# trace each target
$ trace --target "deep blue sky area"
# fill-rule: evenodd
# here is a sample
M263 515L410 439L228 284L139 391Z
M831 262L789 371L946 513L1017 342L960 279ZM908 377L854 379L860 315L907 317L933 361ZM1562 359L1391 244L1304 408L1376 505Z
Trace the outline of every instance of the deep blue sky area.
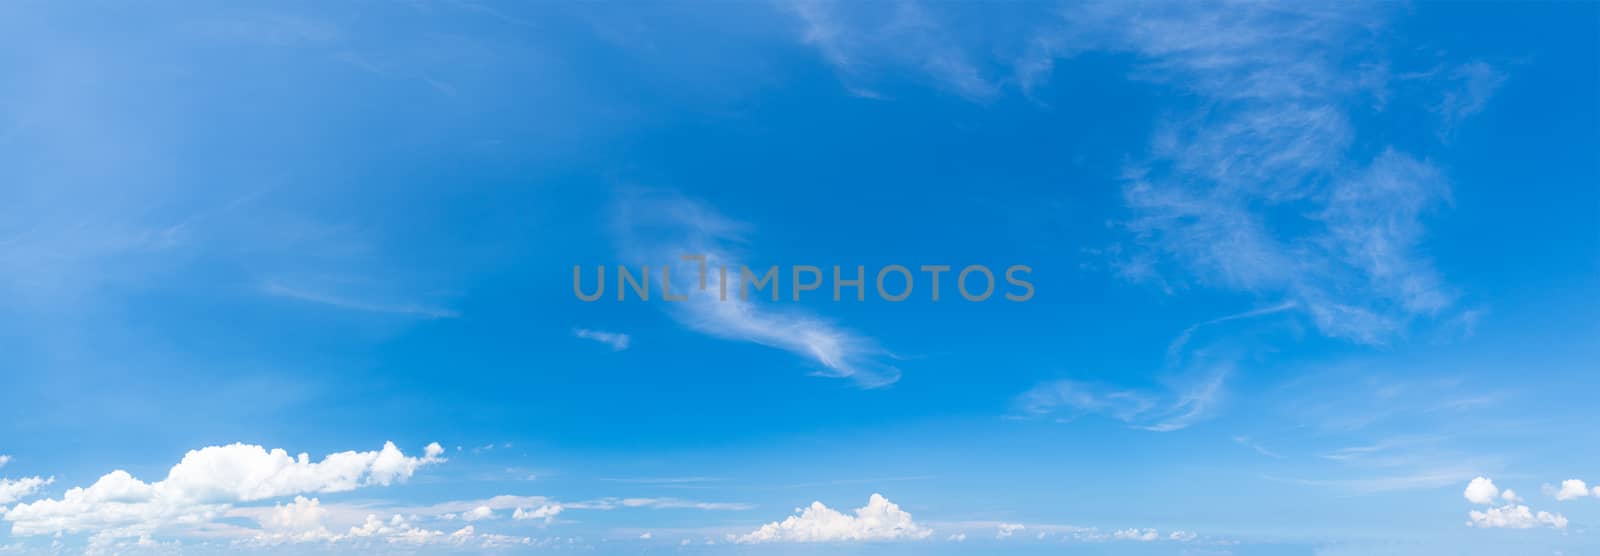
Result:
M0 7L0 554L137 553L1059 554L1156 555L1584 554L1600 550L1600 439L1594 430L1600 324L1600 11L1594 3L944 3L913 2L10 4ZM738 300L739 268L778 268L779 299ZM956 274L975 264L996 275L993 298L965 301ZM648 267L654 298L618 300L617 270ZM893 264L912 271L907 300L881 299L873 277ZM831 300L835 265L847 279L864 269L865 299ZM819 267L821 287L793 298L795 266ZM573 293L574 267L588 289L606 268L606 296L588 303ZM1007 301L1011 266L1024 265L1031 298ZM711 286L701 292L688 253L708 256ZM733 300L717 299L716 269L727 265ZM683 302L661 300L664 267ZM945 265L936 302L927 265Z

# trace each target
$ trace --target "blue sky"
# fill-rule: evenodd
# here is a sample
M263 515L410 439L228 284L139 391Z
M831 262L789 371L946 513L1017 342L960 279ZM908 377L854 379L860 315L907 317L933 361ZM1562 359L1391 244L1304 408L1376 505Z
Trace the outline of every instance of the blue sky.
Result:
M1594 431L1600 264L1600 80L1595 4L953 4L949 3L445 4L10 4L0 9L0 501L0 553L522 553L582 551L604 554L1580 554L1600 548L1600 439ZM952 265L1029 266L1032 299L964 302L946 273L937 303L920 271L907 302L831 300L824 290L775 302L577 300L571 268L672 266L675 287L692 284L688 252L758 268Z

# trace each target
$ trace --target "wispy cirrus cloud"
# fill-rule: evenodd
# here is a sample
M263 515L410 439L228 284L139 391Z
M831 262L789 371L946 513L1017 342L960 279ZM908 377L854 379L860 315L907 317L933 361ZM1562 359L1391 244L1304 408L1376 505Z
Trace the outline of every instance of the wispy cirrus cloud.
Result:
M708 335L731 340L745 341L784 350L805 358L820 366L816 375L848 379L865 388L888 386L899 379L901 371L890 362L893 357L871 338L857 334L829 320L798 309L776 307L753 300L739 300L737 292L741 257L736 249L746 243L743 233L747 226L725 217L707 205L670 193L629 190L617 202L615 223L621 257L634 267L671 265L672 289L688 296L683 302L663 303L671 315L686 327ZM705 255L711 285L705 290L698 289L699 262L681 262L682 255ZM725 265L729 270L730 296L725 300L720 299L714 270ZM649 279L658 280L659 271Z
M876 74L892 68L914 68L914 75L926 75L930 84L974 101L982 101L996 97L1002 90L999 81L988 75L971 55L952 41L953 34L944 31L942 21L918 2L894 2L853 4L803 0L784 5L804 23L803 40L815 47L836 70L847 89L858 96L869 98L884 98L884 93L872 86Z
M1133 154L1123 170L1124 244L1108 250L1120 277L1158 284L1170 291L1198 286L1279 299L1312 320L1323 335L1366 344L1382 344L1405 335L1412 322L1449 312L1459 297L1422 251L1428 217L1449 202L1449 181L1433 163L1366 135L1356 110L1422 109L1438 113L1444 130L1482 109L1505 76L1481 60L1408 78L1432 89L1399 100L1429 99L1405 105L1390 97L1389 82L1396 79L1375 38L1385 32L1389 8L1358 4L1331 6L1236 3L1097 3L1029 7L1026 22L1000 26L1007 33L965 24L960 7L905 2L866 11L837 4L793 4L793 9L807 24L805 39L843 72L854 75L910 69L967 98L989 99L1014 86L1032 98L1075 58L1089 53L1133 56L1134 66L1127 78L1190 95L1155 126L1145 152ZM924 57L958 61L959 73L921 62ZM906 13L916 14L915 25L894 25ZM1008 78L975 79L1008 67ZM913 48L936 37L941 50Z
M620 483L658 485L681 485L719 482L724 479L710 477L686 476L678 477L624 477L600 478L599 481Z
M666 497L635 497L623 498L611 497L568 504L570 507L582 509L597 509L606 510L622 508L667 509L686 509L732 511L754 509L754 504L734 502L712 502Z
M1444 91L1438 102L1430 107L1441 119L1440 139L1448 139L1462 120L1482 111L1496 91L1503 85L1507 77L1504 72L1483 61L1474 61L1455 68L1448 73L1448 78L1455 86Z
M1214 413L1225 396L1224 383L1233 370L1231 365L1221 364L1176 380L1162 388L1131 388L1069 380L1059 380L1042 383L1018 396L1013 403L1019 416L1030 418L1051 418L1062 421L1069 421L1088 415L1098 415L1122 421L1132 428L1156 432L1170 432L1184 429Z
M1262 455L1276 459L1282 459L1286 457L1272 450L1271 450L1247 436L1235 436L1232 440L1236 443L1251 449Z
M609 346L615 351L622 351L628 349L631 339L628 334L603 331L590 329L578 328L573 331L574 336L578 338L595 341Z
M1448 201L1448 186L1439 169L1391 146L1374 151L1355 148L1359 131L1346 107L1371 91L1363 60L1378 62L1367 37L1384 23L1381 12L1359 9L1234 4L1221 11L1176 4L1162 11L1133 10L1116 5L1066 13L1066 28L1103 30L1065 43L1064 52L1098 48L1133 52L1144 61L1133 77L1195 93L1201 101L1191 110L1173 115L1156 130L1146 157L1127 166L1123 196L1130 215L1123 225L1138 247L1123 263L1130 278L1183 282L1187 276L1202 285L1283 297L1311 317L1323 334L1363 343L1383 343L1403 333L1412 317L1436 315L1450 306L1455 296L1420 250L1426 213Z
M323 305L346 310L413 316L431 319L460 317L460 313L453 310L410 303L382 303L328 292L289 286L275 282L268 282L260 288L261 292L267 295Z

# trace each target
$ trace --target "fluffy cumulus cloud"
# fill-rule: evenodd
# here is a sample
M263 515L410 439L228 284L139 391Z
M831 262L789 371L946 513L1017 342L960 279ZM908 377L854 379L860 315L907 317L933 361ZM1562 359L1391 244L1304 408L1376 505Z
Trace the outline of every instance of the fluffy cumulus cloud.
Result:
M1589 496L1590 492L1587 485L1584 481L1576 479L1569 479L1564 481L1557 487L1546 487L1546 490L1552 494L1557 501L1564 501Z
M542 519L547 522L565 509L562 504L543 496L529 496L499 495L487 499L451 501L418 508L404 508L405 513L434 516L442 520L454 520L473 521L497 519L508 514L515 520Z
M1477 477L1470 482L1463 493L1463 496L1469 501L1476 504L1492 504L1500 494L1499 490L1490 479L1483 477Z
M291 502L278 504L271 508L248 507L233 509L227 515L258 521L260 530L229 530L238 538L232 545L243 548L311 543L331 545L337 543L341 550L384 551L428 545L456 546L465 549L477 549L539 545L559 542L558 538L537 539L476 531L476 524L443 526L443 522L462 520L472 522L497 518L503 510L525 512L524 507L558 507L542 497L502 495L487 499L446 502L424 507L389 507L382 513L372 513L372 505L322 504L318 499L298 496Z
M369 515L362 524L349 530L348 537L355 539L376 539L398 544L409 544L416 545L433 543L441 541L452 541L471 537L475 532L474 526L469 525L448 534L442 531L423 528L413 524L411 518L397 514L386 521L380 519L375 515Z
M54 477L45 478L36 476L17 479L0 478L0 504L9 504L22 499L35 493L42 487L54 483Z
M1473 527L1486 528L1502 528L1525 529L1540 526L1546 526L1558 529L1563 529L1567 527L1568 521L1564 516L1543 511L1534 512L1524 505L1511 504L1501 507L1491 508L1481 511L1470 511L1468 525Z
M1564 530L1568 524L1567 518L1560 514L1533 510L1527 506L1517 503L1521 499L1509 488L1503 492L1487 477L1478 477L1471 480L1463 492L1463 497L1471 503L1482 505L1492 505L1502 501L1506 503L1501 506L1469 511L1466 526L1480 528L1497 528L1526 529L1538 527L1547 527Z
M408 479L422 466L442 462L443 449L436 443L427 446L422 457L406 456L392 442L375 451L333 453L316 462L303 453L295 457L280 449L268 450L260 446L241 444L208 447L188 452L161 481L145 482L120 469L110 472L88 486L70 488L61 497L16 504L3 517L12 524L12 535L25 536L92 531L109 536L136 536L165 525L207 522L223 515L233 504L306 494L349 491L366 486L385 486ZM274 518L273 524L304 523L319 513L315 500L297 499Z
M883 541L925 539L933 532L915 523L911 515L879 494L872 494L866 506L856 509L852 516L832 509L819 502L813 502L809 507L797 510L797 515L790 516L781 522L768 523L756 531L734 538L739 543L868 541Z
M470 521L486 520L495 518L495 514L493 509L487 506L478 506L460 515L463 520Z
M293 502L265 509L252 507L233 509L228 515L258 521L261 529L224 531L238 537L231 546L242 548L271 547L289 544L316 543L344 552L410 552L429 547L473 551L572 545L582 540L556 536L538 538L479 531L480 521L496 519L510 512L515 519L541 519L547 522L563 510L563 506L545 497L502 495L486 499L453 501L418 507L359 504L322 504L315 498L296 497ZM463 525L452 521L475 522ZM371 513L378 508L384 509L381 513Z
M41 487L54 483L54 477L33 476L16 479L0 477L0 505L9 504L23 499L36 493ZM8 464L13 458L9 455L0 454L0 469ZM0 507L0 513L4 512L6 508Z
M288 541L308 541L330 539L335 535L327 528L326 521L329 511L323 507L318 499L296 496L294 500L287 504L276 504L270 513L260 519L262 530L260 537L264 539Z

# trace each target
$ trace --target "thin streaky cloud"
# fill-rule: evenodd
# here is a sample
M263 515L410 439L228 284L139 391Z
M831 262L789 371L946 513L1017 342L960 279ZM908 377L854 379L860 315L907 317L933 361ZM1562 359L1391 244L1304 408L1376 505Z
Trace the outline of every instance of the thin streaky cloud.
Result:
M738 300L740 260L734 249L747 243L743 234L748 226L725 217L707 205L670 193L632 189L624 191L616 206L615 222L621 255L629 264L671 269L673 291L686 292L686 301L667 304L670 315L687 328L715 337L748 342L780 349L810 360L819 366L814 375L850 379L863 388L885 387L899 380L900 370L889 362L894 358L871 338L855 333L830 320L799 309L774 307L755 300ZM682 255L705 255L709 288L698 291L699 262L682 262ZM720 301L715 269L728 267L730 298Z
M1169 359L1175 359L1182 349L1190 340L1195 332L1202 328L1231 321L1253 318L1279 313L1293 309L1299 305L1295 302L1289 301L1277 305L1229 315L1208 320L1188 327L1179 334L1169 345L1167 351Z
M863 484L876 484L892 482L932 480L938 477L930 475L921 475L917 476L887 477L850 479L844 479L820 481L806 482L773 486L767 488L774 489L809 488L823 486L833 486Z
M634 478L599 478L600 481L633 484L689 484L694 483L717 482L723 481L725 479L706 477L638 477Z
M1003 91L999 81L988 76L975 58L950 40L954 35L945 28L945 23L924 5L914 2L902 2L854 5L830 2L794 1L785 5L804 25L803 42L813 46L835 70L845 89L855 96L882 101L887 96L870 85L881 73L909 67L915 75L925 75L929 84L974 102L985 102L998 96Z
M1441 118L1441 127L1438 135L1443 142L1449 140L1462 120L1483 110L1492 96L1506 82L1507 74L1482 61L1474 61L1455 68L1448 76L1455 86L1445 92L1438 103L1430 107Z
M742 502L714 502L666 497L608 497L570 503L566 507L577 509L608 510L631 508L654 509L692 509L710 511L742 511L756 508L756 505Z
M1449 468L1422 470L1410 473L1337 479L1313 479L1267 475L1262 475L1263 480L1317 487L1330 488L1354 495L1366 496L1390 492L1431 489L1465 482L1481 473L1481 470L1466 466Z
M386 304L345 297L334 294L292 287L275 282L267 282L259 290L267 295L328 306L347 310L413 316L431 319L456 318L461 314L453 310L414 304Z
M1262 455L1277 459L1284 459L1284 456L1263 446L1259 443L1254 441L1248 436L1235 436L1232 440L1236 443L1249 448Z
M590 329L578 328L573 331L574 336L578 338L595 341L610 346L613 351L622 351L629 348L631 339L629 335L624 333L617 333Z
M1021 418L1051 418L1061 421L1071 421L1087 415L1099 415L1119 420L1134 429L1155 432L1171 432L1184 429L1214 414L1225 395L1225 383L1233 371L1231 364L1223 363L1192 372L1180 381L1169 384L1164 388L1125 388L1068 379L1043 382L1018 396L1012 403Z

